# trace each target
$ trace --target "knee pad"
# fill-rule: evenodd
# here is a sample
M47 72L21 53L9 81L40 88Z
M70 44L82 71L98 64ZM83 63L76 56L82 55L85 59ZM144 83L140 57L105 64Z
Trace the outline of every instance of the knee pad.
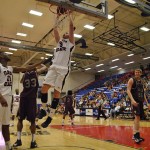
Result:
M58 98L54 98L51 105L51 108L56 109L59 102L59 99Z
M48 99L48 93L41 93L41 102L43 103L47 103Z

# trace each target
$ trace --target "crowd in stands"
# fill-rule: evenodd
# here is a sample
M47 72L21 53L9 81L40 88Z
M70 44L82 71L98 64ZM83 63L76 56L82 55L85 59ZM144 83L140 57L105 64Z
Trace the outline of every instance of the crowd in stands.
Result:
M131 78L134 74L134 72L130 72L125 74L119 78L111 78L103 83L103 87L100 87L92 89L86 94L82 95L81 97L77 99L76 104L76 108L96 108L98 107L101 100L103 100L103 108L105 109L109 109L109 113L111 118L113 118L119 115L119 113L124 112L131 112L131 104L126 91L127 87L127 83L130 77ZM148 70L144 71L146 72L143 77L143 81L146 95L149 102L150 104L150 71ZM149 112L145 104L144 106L144 108L145 110L147 116Z
M117 77L113 78L108 78L105 80L100 80L105 82L102 85L102 82L98 83L96 83L97 87L89 89L83 89L83 93L82 95L74 95L74 97L76 100L76 107L77 109L88 108L94 108L94 109L98 108L100 104L102 104L102 108L105 109L109 109L109 114L110 118L114 118L123 113L123 112L128 114L131 113L132 115L131 107L131 103L127 94L127 83L130 77L131 78L134 74L134 72L130 72L122 75L118 75ZM149 102L150 104L150 70L145 70L144 72L143 81L146 95ZM57 110L57 113L63 114L64 108L63 99L66 97L63 97L59 106ZM145 115L149 118L148 116L150 116L149 111L146 105L144 105ZM84 90L85 91L87 92L84 93ZM90 85L92 84L89 85L92 87L94 87ZM88 86L85 87L88 88Z

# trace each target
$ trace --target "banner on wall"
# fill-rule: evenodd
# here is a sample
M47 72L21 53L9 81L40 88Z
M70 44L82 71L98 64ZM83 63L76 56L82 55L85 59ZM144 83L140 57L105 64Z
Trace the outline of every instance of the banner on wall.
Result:
M80 115L80 109L75 109L75 113L76 115Z
M81 109L80 110L80 116L85 116L86 114L86 110L87 109L83 108Z
M97 116L98 114L98 110L99 109L95 108L93 110L93 116Z
M86 115L88 115L93 116L93 109L86 109Z

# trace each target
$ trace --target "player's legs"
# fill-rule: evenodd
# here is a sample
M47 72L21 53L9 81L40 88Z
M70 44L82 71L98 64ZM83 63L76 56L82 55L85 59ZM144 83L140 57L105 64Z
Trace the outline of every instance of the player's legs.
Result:
M74 119L73 121L74 117L75 111L73 107L69 109L70 116L69 114L71 121L71 125L74 125Z
M36 148L37 146L37 142L36 144L35 138L36 126L35 121L32 121L31 124L30 128L32 137L30 148Z
M46 107L48 99L48 91L51 86L47 84L44 84L41 89L41 98L42 106L38 115L37 118L42 119L45 115L46 117Z
M30 123L31 121L31 124L30 129L32 138L30 148L36 148L37 146L37 142L36 144L35 137L36 127L35 120L36 116L37 106L36 98L31 98L33 99L28 99L28 107L26 115L27 113L27 119Z
M20 103L19 107L18 116L17 131L17 140L13 145L13 147L17 147L22 145L21 136L22 131L23 127L23 121L26 117L26 111L28 108L28 102L26 98L22 97L20 99Z
M11 103L12 97L8 95L5 95L4 97L6 100L8 105L9 106L4 108L0 107L1 111L0 112L1 113L3 114L0 114L1 118L0 116L0 120L2 124L2 134L4 138L6 146L6 150L10 150L11 149L10 138L9 125L10 121L11 107Z
M21 136L22 131L23 127L23 120L22 119L18 119L17 128L17 140L13 145L13 147L17 147L22 145Z
M45 80L44 79L43 85L41 89L41 97L42 107L37 117L40 119L42 119L45 115L46 117L46 107L48 100L48 91L50 87L55 85L55 82L57 77L57 73L55 69L56 68L51 67L51 71L50 69L46 75Z
M2 134L4 138L6 146L6 150L12 149L10 148L12 147L8 145L10 145L10 138L9 125L2 125Z
M65 118L68 113L68 110L66 106L65 108L62 121L62 126L64 126L64 124Z
M60 68L54 68L56 69L52 71L51 74L54 75L55 79L56 80L53 80L53 84L52 81L52 80L51 81L52 84L50 84L51 85L54 85L55 87L54 92L54 96L52 97L54 97L52 101L49 115L45 122L40 125L44 128L45 128L51 123L53 116L55 113L55 111L58 105L61 91L62 91L66 78L69 73L69 70L68 69ZM49 77L49 80L52 79ZM55 72L55 76L54 74ZM50 81L48 82L50 83Z
M133 135L134 133L133 139L134 139L136 143L138 143L142 141L144 141L144 139L140 137L140 130L139 132L140 126L140 117L142 117L144 113L143 106L143 102L140 102L142 103L138 103L140 104L136 107L133 106L133 111L135 116L133 128Z
M58 105L60 96L60 91L57 91L55 88L54 90L54 96L52 97L54 97L51 104L50 111L50 112L46 120L46 121L41 124L42 127L45 128L50 124L55 113L55 111Z
M11 122L10 127L14 126L14 122L15 118L17 115L17 114L19 107L19 103L17 102L18 103L14 103L13 106L12 111Z

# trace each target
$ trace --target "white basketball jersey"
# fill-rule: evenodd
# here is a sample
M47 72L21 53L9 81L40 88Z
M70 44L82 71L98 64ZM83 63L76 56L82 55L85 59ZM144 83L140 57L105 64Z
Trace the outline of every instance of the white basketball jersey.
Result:
M69 65L70 67L71 60L71 56L73 51L75 47L76 46L72 44L69 40L70 39L61 39L58 43L56 48L54 52L54 56L52 60L52 65L56 65L68 68Z
M11 94L11 92L12 90L11 91L12 85L12 76L13 68L10 66L4 67L0 62L0 93L3 95Z
M20 95L18 95L14 94L13 97L13 102L20 102Z

